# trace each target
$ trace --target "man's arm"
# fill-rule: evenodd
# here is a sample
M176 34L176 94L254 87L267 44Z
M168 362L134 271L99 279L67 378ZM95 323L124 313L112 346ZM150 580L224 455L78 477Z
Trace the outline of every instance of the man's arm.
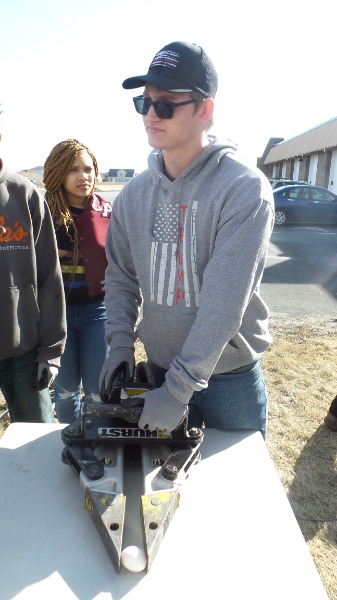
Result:
M262 353L267 344L265 340L259 340L259 331L262 321L267 321L268 311L259 294L261 281L267 257L269 241L273 227L274 217L273 203L271 196L262 197L259 184L247 180L238 185L221 213L216 241L212 256L204 272L200 296L200 302L196 317L179 356L175 356L166 377L168 389L172 395L182 399L205 387L225 348L232 340L237 338L237 343L247 346L251 343L255 345L257 354ZM239 355L241 348L233 347L233 354ZM263 323L261 330L267 326ZM263 350L259 351L259 344Z
M135 340L135 328L142 300L128 240L128 235L123 220L121 212L113 209L106 238L106 253L108 264L105 275L105 299L107 314L106 339L111 349L128 347L133 349ZM118 197L122 197L122 192Z
M104 401L108 398L110 386L114 375L123 363L127 368L132 378L135 364L134 351L135 335L135 328L141 302L141 296L128 241L128 236L122 218L118 217L116 210L113 210L106 238L106 253L108 264L105 274L105 301L107 314L106 339L110 349L109 354L102 368L99 380L100 395Z

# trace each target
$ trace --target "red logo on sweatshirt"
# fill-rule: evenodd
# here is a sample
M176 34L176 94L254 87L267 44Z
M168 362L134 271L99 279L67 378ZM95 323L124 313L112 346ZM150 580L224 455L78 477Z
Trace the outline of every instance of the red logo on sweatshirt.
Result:
M181 224L179 227L179 246L177 253L177 267L176 280L177 284L175 301L177 305L180 300L185 300L184 281L184 275L183 254L182 250L184 239L184 226L186 218L187 209L187 205L181 205L180 208Z
M19 220L15 220L13 228L5 224L5 217L2 215L0 215L0 242L5 242L20 241L27 236L29 232L25 230Z

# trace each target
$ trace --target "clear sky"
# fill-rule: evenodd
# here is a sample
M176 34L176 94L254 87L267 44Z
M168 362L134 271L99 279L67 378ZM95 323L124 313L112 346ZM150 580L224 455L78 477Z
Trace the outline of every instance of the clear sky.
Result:
M28 169L43 164L53 146L61 140L74 137L89 146L96 155L101 172L113 168L134 168L138 172L145 168L149 148L141 117L133 109L132 96L142 93L142 89L123 91L122 81L129 76L145 74L153 57L164 45L177 40L193 42L203 46L214 62L219 76L219 87L216 99L215 126L212 131L221 140L227 137L237 142L243 154L255 164L257 156L261 156L270 137L290 138L337 116L335 71L336 47L335 0L325 0L315 3L304 0L55 0L0 0L0 101L5 111L3 139L0 152L14 170Z

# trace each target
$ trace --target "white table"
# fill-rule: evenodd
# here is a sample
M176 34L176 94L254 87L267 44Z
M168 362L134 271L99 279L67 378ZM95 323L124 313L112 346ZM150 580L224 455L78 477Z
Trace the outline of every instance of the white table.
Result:
M0 600L69 600L119 599L136 600L300 600L324 600L328 598L261 435L253 432L223 432L212 429L206 430L202 448L202 461L194 467L184 485L180 505L175 514L150 571L132 574L124 569L117 575L94 524L84 505L84 492L71 468L61 462L62 440L60 431L64 425L31 424L11 424L0 441Z

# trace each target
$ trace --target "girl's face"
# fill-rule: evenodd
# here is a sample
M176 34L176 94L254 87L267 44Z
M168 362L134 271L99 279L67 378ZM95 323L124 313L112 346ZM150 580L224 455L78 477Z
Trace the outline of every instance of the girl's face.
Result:
M92 158L87 151L83 150L78 152L72 166L67 174L63 183L63 187L65 191L66 197L69 205L77 207L84 207L86 198L91 194L95 181L95 172Z

